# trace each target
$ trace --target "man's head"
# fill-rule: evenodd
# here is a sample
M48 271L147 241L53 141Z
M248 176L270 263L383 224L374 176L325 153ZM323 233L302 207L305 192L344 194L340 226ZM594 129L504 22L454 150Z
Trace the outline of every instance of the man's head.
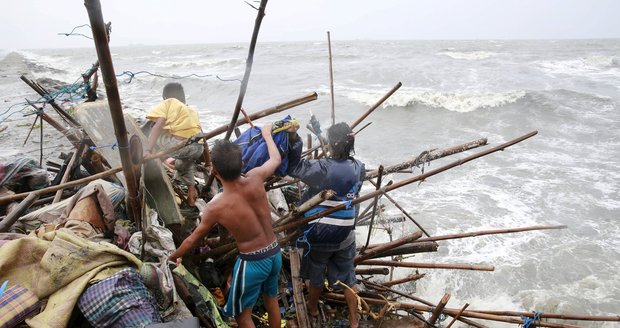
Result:
M215 170L215 173L222 179L226 181L232 181L239 177L241 173L242 163L241 149L238 145L228 140L221 139L223 140L217 140L211 151L211 160Z
M170 98L174 98L184 103L186 103L185 95L183 87L180 83L172 82L165 85L162 95L164 100Z
M354 151L354 135L350 127L346 123L342 122L336 124L332 126L328 129L327 134L332 153L332 157L336 159L345 159L351 156Z

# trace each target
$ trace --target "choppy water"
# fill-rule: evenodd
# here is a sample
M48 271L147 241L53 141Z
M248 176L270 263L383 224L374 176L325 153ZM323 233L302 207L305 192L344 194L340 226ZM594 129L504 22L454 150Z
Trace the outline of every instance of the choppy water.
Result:
M417 294L436 303L445 291L452 294L451 307L459 307L468 302L475 308L573 313L596 315L620 313L620 243L617 237L620 233L620 40L586 40L578 41L374 41L334 42L333 47L337 121L352 122L400 80L404 86L367 120L373 122L357 139L357 157L372 167L394 164L411 158L428 149L443 148L484 137L494 146L535 129L539 135L518 145L429 178L426 182L395 191L393 195L433 235L479 230L553 224L568 224L567 230L478 237L442 242L438 253L414 257L415 261L495 265L495 272L423 270L428 275L417 286ZM214 75L206 78L183 78L189 102L198 108L205 130L228 122L237 98L239 83L218 80L243 78L247 45L222 44L181 46L112 48L116 73L146 71L162 75ZM326 43L259 43L244 106L250 113L317 90L320 99L289 112L304 122L312 109L326 128L330 121L329 79ZM33 78L48 77L71 83L96 60L94 49L48 50L17 51L2 62L0 113L24 98L37 99L15 75L22 72ZM170 80L139 73L129 84L127 75L117 77L125 111L139 116L159 100L163 85ZM2 159L25 153L19 148L28 128L16 125L33 120L19 115L6 116L23 107L17 106L0 117L10 128L2 134ZM37 144L31 141L25 151L37 158ZM464 154L431 163L433 169ZM412 230L411 224L396 225L398 232ZM48 138L62 140L54 131L48 130ZM15 57L25 58L27 65L16 65ZM381 230L375 234L376 241L387 238ZM398 181L409 176L394 175L389 178ZM367 231L359 228L360 241ZM615 326L581 323L590 326Z

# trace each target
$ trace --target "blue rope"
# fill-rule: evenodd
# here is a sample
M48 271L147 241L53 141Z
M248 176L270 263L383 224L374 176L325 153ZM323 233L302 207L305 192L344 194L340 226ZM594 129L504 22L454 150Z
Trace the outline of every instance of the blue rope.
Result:
M96 146L89 146L90 151L91 150L94 150L102 148L106 148L110 147L113 150L115 150L116 147L118 147L117 143L113 143L115 144L106 145Z
M522 325L523 328L527 328L536 327L535 323L536 321L540 321L540 317L542 314L542 312L538 312L534 311L533 313L533 317L526 316L522 316L523 321L524 321Z

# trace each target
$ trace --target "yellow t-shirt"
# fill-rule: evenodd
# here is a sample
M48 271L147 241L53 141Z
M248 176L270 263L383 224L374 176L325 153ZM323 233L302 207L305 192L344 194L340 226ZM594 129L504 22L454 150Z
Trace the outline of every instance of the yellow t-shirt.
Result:
M183 138L188 138L201 132L199 118L196 112L180 101L174 98L168 98L152 108L145 118L156 121L159 118L165 118L166 122L165 123L164 130L169 134Z

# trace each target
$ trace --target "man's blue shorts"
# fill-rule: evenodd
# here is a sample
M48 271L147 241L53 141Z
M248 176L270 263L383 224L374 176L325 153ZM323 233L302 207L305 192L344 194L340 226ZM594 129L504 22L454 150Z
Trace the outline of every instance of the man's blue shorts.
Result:
M237 317L246 308L253 308L259 295L266 295L272 297L278 296L278 276L282 266L282 260L280 248L276 243L277 247L269 251L270 254L263 254L267 256L260 259L250 259L242 254L237 258L233 271L232 278L232 284L229 292L228 299L223 311L226 316L233 317Z

